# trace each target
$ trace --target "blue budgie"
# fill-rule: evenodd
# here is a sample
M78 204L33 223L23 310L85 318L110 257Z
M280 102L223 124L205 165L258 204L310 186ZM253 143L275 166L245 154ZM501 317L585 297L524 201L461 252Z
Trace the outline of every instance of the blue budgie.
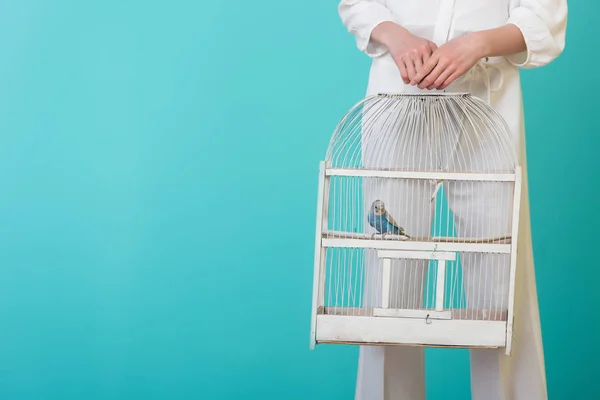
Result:
M367 217L370 225L380 233L386 233L400 235L410 238L405 232L403 227L399 226L385 208L385 204L380 200L375 200L372 204Z

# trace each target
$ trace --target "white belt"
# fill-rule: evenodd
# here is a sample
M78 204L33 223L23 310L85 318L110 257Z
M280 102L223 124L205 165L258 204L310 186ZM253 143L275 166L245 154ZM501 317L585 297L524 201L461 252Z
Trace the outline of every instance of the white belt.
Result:
M496 65L497 63L490 62L488 58L481 60L461 77L456 80L457 85L467 84L469 93L484 100L489 104L491 101L491 93L498 90L503 86L503 73L501 68ZM498 77L498 81L496 85L493 85L493 77L490 70L495 70ZM478 90L477 85L481 84L485 87L481 90ZM479 95L482 91L483 96Z

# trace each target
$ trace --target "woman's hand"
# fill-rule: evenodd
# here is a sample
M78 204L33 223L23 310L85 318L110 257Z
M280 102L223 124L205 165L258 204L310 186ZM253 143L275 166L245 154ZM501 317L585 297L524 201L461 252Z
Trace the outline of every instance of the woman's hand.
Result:
M404 28L392 22L383 22L376 27L372 33L372 38L386 46L399 70L402 78L406 85L417 77L417 72L429 61L431 56L437 47L434 43L428 40L414 35Z
M421 89L434 89L443 90L449 86L450 84L463 75L485 56L485 45L482 40L481 36L475 33L470 33L465 35L451 40L439 47L417 72L409 84L416 85Z

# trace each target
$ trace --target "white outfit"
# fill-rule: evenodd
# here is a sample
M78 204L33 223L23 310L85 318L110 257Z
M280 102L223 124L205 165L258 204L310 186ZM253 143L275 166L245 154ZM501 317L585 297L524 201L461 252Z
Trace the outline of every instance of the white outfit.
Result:
M513 142L523 169L523 181L518 246L514 328L511 357L506 357L503 350L471 350L471 386L473 400L545 400L547 395L543 349L532 253L523 112L519 68L530 68L544 66L560 55L564 48L567 16L567 0L341 0L339 7L340 16L345 26L356 38L358 48L372 58L367 94L413 92L418 89L404 84L397 68L385 47L370 40L371 31L381 22L394 21L417 35L433 41L439 46L448 40L468 32L489 29L512 23L521 30L527 45L527 51L508 57L496 57L479 64L460 81L450 87L447 91L467 91L488 101L505 119L513 134ZM424 357L423 349L418 347L365 347L360 348L356 400L425 400Z

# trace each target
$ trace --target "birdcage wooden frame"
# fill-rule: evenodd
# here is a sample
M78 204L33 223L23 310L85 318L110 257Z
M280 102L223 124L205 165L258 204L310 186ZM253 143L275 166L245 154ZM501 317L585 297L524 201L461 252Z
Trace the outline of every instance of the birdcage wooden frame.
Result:
M311 323L310 338L310 347L314 349L317 344L401 345L434 347L477 348L504 348L507 355L511 354L513 330L518 227L521 196L521 169L518 165L509 173L465 173L430 171L412 171L352 168L334 168L329 161L321 161L319 172ZM492 238L484 243L479 239L436 237L427 240L416 238L409 240L384 240L398 238L388 234L377 235L344 233L343 237L333 237L328 229L328 204L331 178L341 176L370 178L509 182L513 183L511 236ZM437 262L437 276L436 295L443 300L445 263L456 258L456 254L463 252L497 253L510 255L510 270L506 316L500 320L471 320L454 318L452 310L445 309L439 300L433 309L423 310L397 309L386 306L389 293L390 261L396 258L430 260ZM377 250L383 273L382 306L356 312L337 313L325 306L325 251L330 248L368 248Z

